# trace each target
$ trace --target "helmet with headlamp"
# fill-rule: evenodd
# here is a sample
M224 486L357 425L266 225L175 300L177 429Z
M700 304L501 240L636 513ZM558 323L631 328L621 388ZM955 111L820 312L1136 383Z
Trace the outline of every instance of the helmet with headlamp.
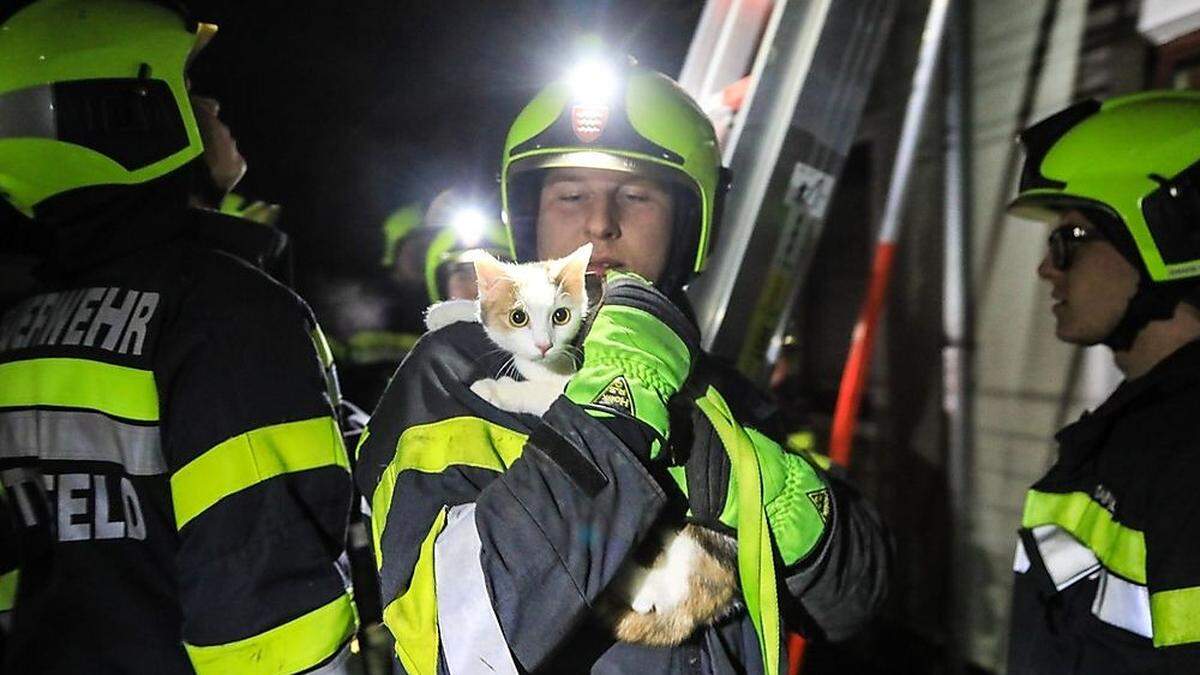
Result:
M672 189L675 200L672 247L660 287L679 288L705 267L728 182L728 172L722 168L719 146L710 120L691 98L670 78L629 61L617 64L593 58L576 65L566 76L544 88L520 113L510 129L504 148L501 173L502 214L518 261L536 258L536 222L542 175L546 170L562 168L588 168L630 173L657 180Z

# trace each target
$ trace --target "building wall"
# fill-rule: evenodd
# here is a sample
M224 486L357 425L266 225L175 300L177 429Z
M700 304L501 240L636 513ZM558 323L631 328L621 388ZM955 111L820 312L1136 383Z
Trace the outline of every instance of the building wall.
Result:
M970 609L967 655L974 663L1000 671L1004 664L1015 543L1024 493L1053 461L1052 436L1063 421L1063 397L1075 350L1055 340L1048 288L1034 274L1045 249L1045 227L996 214L1015 192L1008 163L1021 160L1013 142L1025 89L1033 85L1032 122L1072 103L1086 11L1086 0L1059 0L1040 76L1029 82L1039 31L1049 1L1007 0L974 3L971 62L973 214L977 305L976 399L973 473L970 588L978 589Z

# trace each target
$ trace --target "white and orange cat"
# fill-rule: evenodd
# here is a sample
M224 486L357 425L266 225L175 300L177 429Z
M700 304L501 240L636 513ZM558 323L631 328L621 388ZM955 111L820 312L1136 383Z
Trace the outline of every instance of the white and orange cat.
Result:
M504 263L480 251L474 262L479 290L478 300L452 300L432 305L426 312L426 325L431 331L458 321L480 322L490 340L512 356L505 368L514 368L522 380L507 375L475 381L470 388L477 395L500 409L541 416L560 395L576 369L576 340L586 320L589 306L585 275L592 248L588 243L565 258L522 264ZM680 527L660 526L619 575L598 605L601 616L619 640L659 646L678 645L701 626L721 619L737 607L736 540L710 529L690 524Z

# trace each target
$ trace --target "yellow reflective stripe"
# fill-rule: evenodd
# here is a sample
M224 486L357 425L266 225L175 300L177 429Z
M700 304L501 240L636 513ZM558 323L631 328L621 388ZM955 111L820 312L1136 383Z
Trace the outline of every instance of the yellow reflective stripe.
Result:
M1106 568L1135 583L1146 585L1146 551L1143 533L1116 522L1105 508L1084 492L1052 493L1030 490L1026 498L1022 527L1030 528L1050 524L1060 526L1093 551Z
M17 585L19 576L19 570L14 570L0 575L0 612L11 610L14 607L17 589Z
M327 369L334 363L334 357L330 345L323 332L319 326L314 326L313 330L310 332L318 357L323 368Z
M444 528L447 510L443 507L436 517L423 543L408 586L397 598L386 606L383 613L384 621L396 639L395 650L408 675L436 675L439 649L439 638L437 622L437 603L434 572L433 549L437 537Z
M224 441L188 463L170 478L177 528L182 529L188 522L223 498L275 476L328 466L340 466L348 469L349 462L338 427L332 417L327 416L259 428Z
M703 397L695 399L695 403L711 422L729 456L731 464L731 484L736 482L737 518L737 553L739 577L747 610L757 635L765 671L769 675L778 675L781 633L777 580L769 525L763 499L764 478L757 451L747 431L736 422L726 402L716 389L710 386Z
M185 647L193 666L198 674L215 673L296 673L313 667L335 655L353 633L357 622L352 600L349 595L342 595L332 602L300 617L252 637L222 645L200 646L185 643Z
M153 372L84 359L62 358L44 358L18 361L0 364L0 407L56 406L95 410L114 416L136 421L157 421L159 417L158 396Z
M1153 642L1156 647L1163 647L1200 642L1200 587L1188 588L1156 592L1151 594L1150 601L1153 630Z
M521 455L527 435L476 417L462 416L411 427L405 430L398 440L393 458L382 474L371 499L373 527L372 528L377 566L382 569L383 555L380 546L380 538L387 520L397 480L400 474L407 470L437 474L454 465L482 468L502 472Z

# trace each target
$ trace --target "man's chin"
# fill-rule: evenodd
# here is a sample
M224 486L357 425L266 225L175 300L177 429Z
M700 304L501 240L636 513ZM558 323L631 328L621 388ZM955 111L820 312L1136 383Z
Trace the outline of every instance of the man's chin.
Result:
M1060 321L1056 327L1055 334L1060 341L1077 346L1086 347L1094 346L1101 343L1105 336L1096 336L1086 331L1082 331L1068 324L1064 326L1064 322Z

